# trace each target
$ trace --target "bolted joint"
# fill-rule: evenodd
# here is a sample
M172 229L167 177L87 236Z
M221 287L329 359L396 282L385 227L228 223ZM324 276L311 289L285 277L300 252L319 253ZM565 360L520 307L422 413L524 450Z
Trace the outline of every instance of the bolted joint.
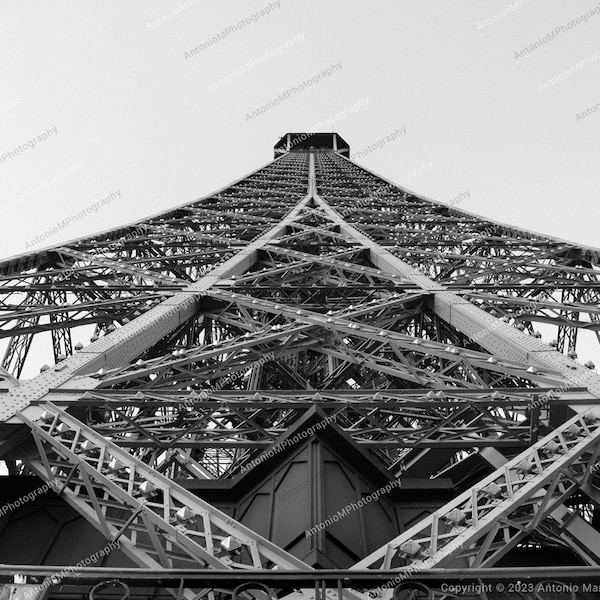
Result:
M455 527L460 526L464 524L466 520L466 514L461 509L456 508L451 511L445 515L444 519L445 519L447 523Z
M403 558L404 557L415 558L421 553L422 549L420 544L414 540L410 539L402 544L399 548L399 550Z
M486 496L491 499L497 499L503 496L502 489L498 484L492 482L482 489L482 493Z

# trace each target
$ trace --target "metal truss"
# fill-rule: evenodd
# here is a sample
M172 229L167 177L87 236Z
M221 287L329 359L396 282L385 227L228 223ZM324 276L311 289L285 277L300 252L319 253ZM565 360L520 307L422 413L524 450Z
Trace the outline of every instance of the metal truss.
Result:
M357 569L368 568L377 565L385 569L402 566L414 569L421 563L431 568L451 564L475 568L491 566L527 535L535 531L552 512L579 487L585 484L600 452L600 416L590 413L574 417L546 437L420 523L355 565Z
M572 390L568 397L545 401L540 399L551 389L529 390L509 388L503 390L491 389L467 389L444 392L427 390L363 390L254 392L250 391L213 392L204 396L147 390L135 393L100 389L83 394L67 390L49 395L48 400L63 406L85 409L85 424L121 448L127 448L143 462L174 480L194 479L200 477L225 479L236 476L244 466L278 443L303 417L317 406L336 428L393 473L418 462L418 450L432 448L468 451L480 448L506 448L511 450L528 448L549 431L548 418L551 408L560 405L589 404L591 395Z
M420 479L441 477L477 453L492 464L487 470L473 474L456 498L355 564L350 577L360 589L358 572L371 582L445 566L481 574L521 543L536 543L541 549L560 539L592 565L595 554L577 546L574 525L566 534L562 523L585 503L600 501L589 486L600 448L600 422L596 412L600 381L592 365L583 366L575 360L582 329L600 333L598 301L600 252L493 222L410 194L331 151L316 150L287 152L263 168L212 195L135 224L0 263L0 338L7 340L3 366L17 377L32 371L34 337L52 339L53 364L31 379L20 379L4 392L0 415L7 427L25 426L31 434L18 448L18 472L31 472L59 487L62 496L108 539L121 541L124 550L141 568L227 570L251 582L266 570L295 572L316 581L308 565L184 488L193 480L237 479L245 468L271 451L313 412L331 420L330 428L381 466L391 477L418 472ZM549 346L541 342L535 323L556 328L556 341ZM213 593L208 585L185 595L191 598Z
M598 332L597 318L600 295L600 251L569 243L483 219L447 205L420 198L371 173L338 154L325 153L318 156L317 177L320 193L345 219L406 262L435 280L463 293L476 304L494 316L505 317L517 326L532 330L536 322L551 324L556 328L556 340L559 351L576 351L577 331L582 328Z
M24 462L43 479L59 487L63 496L112 541L119 540L124 551L138 563L162 568L231 568L264 569L276 566L287 569L307 568L305 564L249 530L138 460L60 409L48 402L42 416L35 424L23 416L19 417L31 428L39 456L33 457L24 449Z
M173 210L143 222L33 254L18 256L0 263L0 337L11 340L2 365L17 376L21 375L29 349L31 335L49 330L66 340L68 333L84 325L94 324L96 331L92 337L101 336L127 323L164 299L166 294L179 289L203 276L249 243L252 239L277 223L305 195L308 159L298 154L283 157L217 194ZM89 334L85 328L79 335L82 343ZM69 349L65 345L58 354ZM57 310L56 297L61 305Z

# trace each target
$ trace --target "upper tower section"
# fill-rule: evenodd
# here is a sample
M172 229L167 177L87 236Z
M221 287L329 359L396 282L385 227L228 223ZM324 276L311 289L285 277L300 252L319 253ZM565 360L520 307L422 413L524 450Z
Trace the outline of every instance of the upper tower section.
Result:
M274 158L289 152L297 151L304 152L311 148L330 150L337 152L345 157L349 158L350 154L350 148L347 142L337 133L317 133L306 132L302 133L286 133L274 146Z

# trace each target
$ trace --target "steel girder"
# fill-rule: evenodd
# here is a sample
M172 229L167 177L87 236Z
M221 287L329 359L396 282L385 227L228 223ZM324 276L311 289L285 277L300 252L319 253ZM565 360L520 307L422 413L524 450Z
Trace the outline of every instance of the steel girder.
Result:
M569 336L571 347L565 346L564 350L576 351L576 331L582 327L594 330L600 289L600 251L483 219L447 205L418 197L338 155L322 154L316 167L320 193L349 222L393 252L405 262L435 280L462 292L491 314L501 317L506 316L517 325L542 319L556 327L555 338ZM575 310L565 312L561 306L567 299L576 305ZM527 301L526 311L531 319L523 314L523 300ZM491 287L496 293L481 297ZM580 319L569 318L569 313L580 314Z
M252 265L258 248L285 228L288 220L293 220L308 197L269 231L194 283L125 326L106 335L78 354L62 361L30 382L22 382L15 392L9 391L4 398L4 421L10 420L9 412L17 415L12 420L26 424L32 431L39 456L24 449L22 461L46 482L59 485L64 496L87 519L111 539L123 538L127 552L139 565L168 567L182 560L203 567L234 567L234 561L220 559L219 554L244 555L239 564L251 568L279 567L284 568L307 568L305 564L218 511L206 512L207 507L183 490L178 490L164 477L125 451L111 446L108 441L56 407L45 405L45 414L52 414L52 421L45 427L46 417L36 409L26 409L32 400L44 398L50 388L71 380L77 373L88 372L101 365L109 366L137 355L172 330L193 313L198 293L209 288L220 279L245 270ZM149 503L143 498L158 491L161 504ZM85 387L94 387L95 380L85 376L79 383ZM182 521L176 528L172 519Z
M552 512L578 488L587 482L600 454L600 416L591 412L572 418L543 439L424 520L355 565L355 569L405 567L414 570L422 566L432 568L450 564L473 568L491 566L527 535L535 531Z
M63 335L84 325L96 324L100 336L129 322L162 301L173 292L202 277L283 218L306 193L307 157L294 155L281 158L216 194L142 222L32 254L14 257L0 263L0 337L12 338L4 366L20 373L26 360L31 335L46 330L56 331ZM52 296L58 294L67 299L57 309ZM89 334L83 328L78 336L83 343ZM18 348L20 357L16 364L10 360ZM60 320L52 316L60 312Z
M471 451L481 448L503 448L512 451L529 447L549 431L548 414L552 407L560 405L589 404L591 395L573 391L561 399L539 400L551 390L509 390L459 390L447 393L424 390L341 391L259 393L255 392L213 392L205 396L147 391L133 394L115 390L99 390L83 394L72 391L50 394L48 399L57 404L86 410L81 418L95 431L121 448L126 448L146 464L173 479L234 478L245 465L273 447L316 403L346 436L394 473L418 462L419 450L430 448Z
M1 263L0 321L14 341L47 329L65 333L82 323L96 324L93 344L6 395L1 418L29 426L36 446L22 448L24 464L44 479L60 483L64 497L110 538L121 534L137 564L166 568L185 561L212 568L252 569L267 565L302 570L306 565L179 488L162 475L197 478L230 476L274 443L317 401L336 417L335 427L393 471L415 449L447 448L449 462L463 451L491 445L528 448L475 487L355 566L401 569L465 560L473 570L491 564L531 533L545 531L559 505L587 483L598 452L598 419L588 410L600 395L597 375L526 334L537 319L569 330L595 327L598 252L483 220L401 191L333 152L288 153L255 174L214 195L139 224ZM580 413L537 442L552 408L564 403ZM208 447L222 453L227 468L215 467L193 453ZM57 286L61 306L46 304L42 274ZM62 409L89 410L88 425ZM241 550L230 563L223 551L240 543ZM143 448L164 451L166 456L149 458Z
M41 478L56 485L68 501L112 541L119 540L124 551L139 564L157 567L238 568L265 569L276 565L286 569L306 568L305 564L259 536L149 467L49 402L40 418L35 424L22 415L21 420L31 428L39 457L25 455L24 462Z

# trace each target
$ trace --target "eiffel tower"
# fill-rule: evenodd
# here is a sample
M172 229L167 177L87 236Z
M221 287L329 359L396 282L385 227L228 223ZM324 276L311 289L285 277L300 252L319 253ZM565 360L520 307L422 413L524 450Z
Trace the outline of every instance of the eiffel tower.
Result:
M3 597L40 598L333 598L450 597L447 586L472 586L472 598L567 597L538 595L544 581L579 587L580 598L595 598L583 586L600 585L600 486L596 474L600 458L600 379L592 362L577 361L577 353L600 341L600 251L502 224L408 192L351 161L349 144L335 133L287 133L275 144L272 162L214 194L136 223L0 262L0 318L4 350L0 379L0 457L5 467L0 486L0 571Z

